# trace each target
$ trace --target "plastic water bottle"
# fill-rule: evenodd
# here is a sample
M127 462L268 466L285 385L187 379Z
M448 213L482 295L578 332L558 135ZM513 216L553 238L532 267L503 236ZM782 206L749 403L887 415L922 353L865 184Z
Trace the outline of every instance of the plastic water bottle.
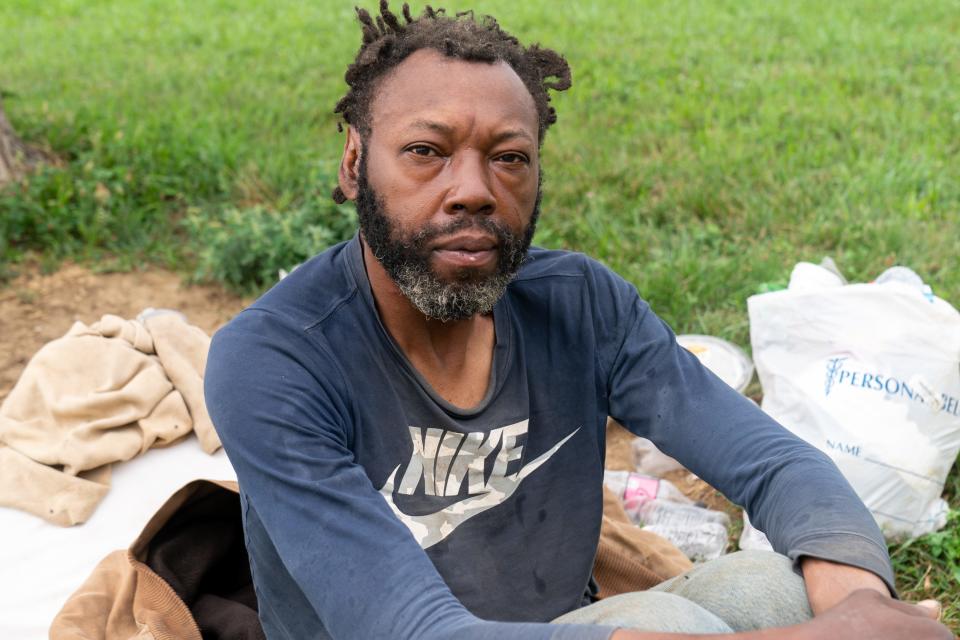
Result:
M652 500L665 500L681 504L693 505L693 501L687 497L674 485L667 480L639 473L623 471L604 471L604 484L616 494L624 504L624 508L628 511L638 508L640 504Z
M627 514L635 524L668 540L694 561L703 561L719 557L726 550L730 520L725 513L697 506L669 481L642 474L623 471L604 471L604 482L621 500Z
M684 505L660 499L646 502L630 514L634 521L644 529L658 534L670 541L693 561L704 561L717 558L725 552L728 540L729 517L722 512L691 505Z
M727 527L730 523L729 517L725 513L688 504L679 504L671 501L657 499L645 502L639 505L635 511L636 522L642 526L657 525L680 529L692 529L704 523L714 523Z
M670 541L688 557L695 562L700 562L715 559L721 556L726 549L728 538L728 530L724 525L714 522L703 522L692 528L679 528L667 525L650 525L642 527L645 531L650 531Z

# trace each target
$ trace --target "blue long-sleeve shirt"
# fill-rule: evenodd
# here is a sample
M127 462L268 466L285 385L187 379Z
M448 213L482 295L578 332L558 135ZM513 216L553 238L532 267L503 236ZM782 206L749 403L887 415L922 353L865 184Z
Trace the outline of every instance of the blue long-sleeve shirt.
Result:
M247 543L264 627L270 638L606 638L610 628L541 624L580 606L591 572L599 534L606 416L610 415L638 435L646 436L745 509L778 550L794 559L807 554L868 569L894 584L886 548L872 517L828 458L788 432L700 365L625 280L584 255L535 249L494 310L496 341L487 395L468 411L448 404L418 373L379 321L365 271L359 239L355 237L302 265L215 335L206 372L206 404L240 481Z

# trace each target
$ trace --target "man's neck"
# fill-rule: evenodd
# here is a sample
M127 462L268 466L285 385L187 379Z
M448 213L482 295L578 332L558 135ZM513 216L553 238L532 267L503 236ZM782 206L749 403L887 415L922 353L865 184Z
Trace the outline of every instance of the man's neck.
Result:
M381 322L408 359L440 396L457 407L468 408L477 405L486 394L492 362L495 333L492 315L478 314L464 320L444 322L428 318L409 301L373 254L366 242L362 242L364 263Z

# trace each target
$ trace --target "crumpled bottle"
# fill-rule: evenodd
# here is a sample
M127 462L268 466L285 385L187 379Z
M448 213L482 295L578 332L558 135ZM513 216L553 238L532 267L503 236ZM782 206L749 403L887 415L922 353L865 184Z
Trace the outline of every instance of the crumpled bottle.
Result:
M626 512L633 522L644 529L662 536L678 547L683 553L696 562L714 559L725 553L728 540L729 517L725 513L697 506L675 486L667 480L625 471L604 471L604 482L622 501Z
M604 475L604 484L619 497L628 511L643 502L655 499L667 500L683 504L693 504L692 500L688 498L674 485L668 481L657 477L634 472L605 470Z
M645 530L651 531L671 541L692 560L696 562L718 558L726 551L730 519L725 513L692 505L686 505L660 499L653 499L642 504L630 515L633 520Z

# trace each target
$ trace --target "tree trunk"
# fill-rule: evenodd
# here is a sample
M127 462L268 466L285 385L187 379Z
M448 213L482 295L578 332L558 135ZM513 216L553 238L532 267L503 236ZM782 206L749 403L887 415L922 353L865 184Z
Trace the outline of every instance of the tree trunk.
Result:
M5 114L2 102L0 102L0 186L18 180L39 161L45 159L45 154L41 151L30 146L21 141L14 131Z

